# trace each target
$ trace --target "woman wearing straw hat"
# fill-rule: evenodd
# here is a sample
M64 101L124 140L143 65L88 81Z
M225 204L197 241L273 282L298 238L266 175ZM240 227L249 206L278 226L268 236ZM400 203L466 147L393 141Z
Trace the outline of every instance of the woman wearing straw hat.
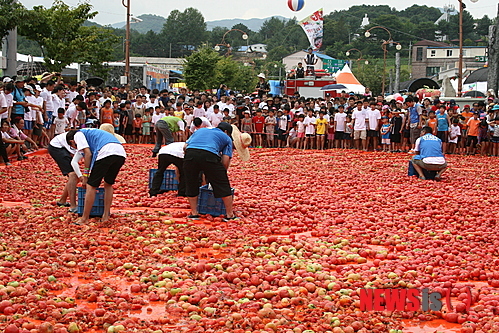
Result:
M194 219L199 218L197 209L199 190L198 176L201 171L205 174L207 181L212 185L214 198L222 198L226 209L226 217L223 221L228 221L236 219L233 209L233 200L231 188L227 173L232 155L234 145L240 157L244 162L250 159L248 148L251 143L251 136L246 133L241 134L237 127L223 122L216 128L202 128L196 131L187 141L185 146L184 171L186 178L186 195L189 201L191 209L191 214L187 218Z

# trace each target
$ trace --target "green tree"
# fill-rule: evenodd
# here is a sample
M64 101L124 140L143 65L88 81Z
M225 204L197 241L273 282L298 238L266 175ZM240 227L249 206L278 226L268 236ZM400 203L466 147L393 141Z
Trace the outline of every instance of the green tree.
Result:
M42 51L46 68L51 71L60 71L66 66L75 62L88 62L92 65L98 66L98 64L110 60L113 44L117 42L118 38L112 34L110 30L95 26L83 26L84 21L94 17L98 12L92 12L92 6L86 2L71 8L60 0L55 0L52 7L36 6L26 12L29 19L19 23L19 33L29 39L38 43Z
M208 35L206 29L206 24L203 16L201 12L194 8L190 7L181 12L178 10L173 10L168 17L161 32L164 37L164 43L172 45L172 56L177 57L190 53L204 42L206 42Z
M493 21L486 15L485 15L480 19L476 20L477 25L476 26L475 30L478 36L488 36L489 32L489 26L493 24Z
M254 74L251 67L245 66L241 63L233 60L232 57L221 57L218 61L216 65L216 74L215 78L217 82L223 83L227 85L230 89L238 91L249 91L254 88L255 84Z
M15 28L18 22L25 20L26 16L26 11L25 7L21 4L15 1L11 0L0 0L0 40L7 36L9 32ZM0 47L1 50L1 44Z
M216 74L217 63L222 58L212 48L204 47L193 53L189 56L185 58L183 69L184 69L184 78L187 85L190 89L195 89L204 90L218 88L220 83L217 79Z

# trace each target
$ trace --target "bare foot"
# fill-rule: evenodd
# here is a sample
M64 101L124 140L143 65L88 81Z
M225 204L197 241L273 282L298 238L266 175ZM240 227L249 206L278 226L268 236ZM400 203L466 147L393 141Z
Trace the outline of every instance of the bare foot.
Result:
M82 217L77 220L79 221L74 222L74 224L79 225L87 225L88 223L88 219L82 218L84 217Z

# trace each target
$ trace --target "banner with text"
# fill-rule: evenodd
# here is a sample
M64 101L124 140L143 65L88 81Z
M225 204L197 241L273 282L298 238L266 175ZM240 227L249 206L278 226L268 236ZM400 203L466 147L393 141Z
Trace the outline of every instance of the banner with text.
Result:
M308 17L299 22L300 25L304 30L310 42L310 44L314 51L319 50L322 45L323 39L323 9L321 8Z

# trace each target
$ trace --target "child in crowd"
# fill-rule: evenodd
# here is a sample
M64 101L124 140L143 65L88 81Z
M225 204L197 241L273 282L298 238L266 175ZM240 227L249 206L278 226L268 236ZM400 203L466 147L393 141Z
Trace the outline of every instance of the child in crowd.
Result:
M320 111L319 114L319 118L315 120L316 131L317 139L317 149L322 150L324 149L324 141L327 129L328 120L325 117L324 119L325 113L324 111Z
M142 117L140 113L136 113L138 114L135 114L135 118L133 121L133 131L135 139L133 143L140 143L141 136L142 130Z
M309 109L307 113L307 117L305 117L303 122L305 126L305 136L306 136L304 145L303 149L307 149L308 148L313 149L315 145L315 127L316 119L313 115L313 110Z
M499 156L499 118L496 117L492 123L491 122L491 127L492 125L494 131L493 132L491 138L492 152L492 156Z
M328 149L332 149L334 147L335 137L335 130L334 117L330 117L327 130L328 148Z
M262 148L263 142L263 137L262 139L264 128L265 119L262 115L262 110L258 109L256 112L256 114L252 119L252 132L254 132L255 144L257 148Z
M485 156L487 152L488 149L489 139L488 122L484 119L480 123L478 132L477 145L480 149L480 155Z
M403 119L400 113L400 112L395 111L393 116L390 121L391 129L390 135L391 149L392 152L401 152L402 130L403 123Z
M426 122L426 126L428 126L432 128L433 132L432 134L435 135L437 134L437 122L436 115L434 111L430 111L428 115L428 118Z
M303 148L304 150L305 144L304 140L305 136L305 127L304 122L305 116L302 114L301 113L298 117L298 121L296 123L297 127L296 132L297 130L297 136L298 140L297 145L298 145L298 149Z
M382 124L380 131L381 136L382 140L381 139L382 148L384 152L389 152L390 148L390 136L391 124L390 126L388 117L384 116L381 118Z
M452 124L449 130L449 148L448 152L449 154L453 154L456 152L456 148L458 143L461 136L461 129L459 125L459 119L455 118L454 118L452 122Z
M350 149L352 146L352 135L354 127L354 124L351 116L347 114L346 121L344 137L344 140L345 148Z
M244 113L244 117L241 121L241 131L245 133L251 133L252 131L252 122L251 115L250 111L245 111Z
M287 142L287 146L285 147L292 147L299 148L299 139L297 136L297 130L298 126L297 123L295 123L288 133Z
M265 131L267 134L266 138L267 140L267 147L270 148L274 147L274 140L275 128L277 121L273 110L269 110L269 114L265 119Z
M478 135L480 123L479 115L478 112L474 112L472 118L469 119L467 125L468 125L467 142L466 147L467 145L467 154L473 154L475 153L475 149L478 142Z
M150 127L151 123L150 123L152 118L151 113L153 109L151 106L150 108L146 109L142 118L142 135L141 139L143 144L151 143L151 134Z
M59 108L57 112L57 118L55 118L53 122L55 126L55 135L61 134L65 132L69 129L69 120L64 116L65 112L64 108Z
M118 111L116 109L113 113L113 124L115 131L115 133L119 133L120 127L120 115Z

